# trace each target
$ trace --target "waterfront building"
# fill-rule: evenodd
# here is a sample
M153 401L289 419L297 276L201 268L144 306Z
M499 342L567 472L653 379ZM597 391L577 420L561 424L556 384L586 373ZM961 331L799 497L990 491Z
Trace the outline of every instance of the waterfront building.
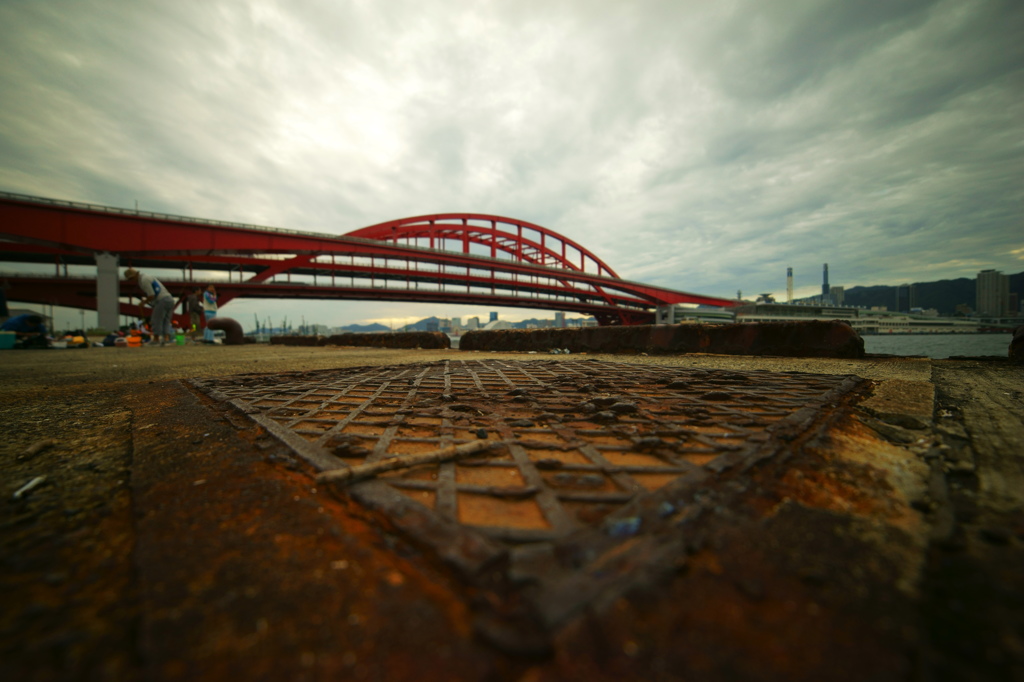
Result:
M1000 272L993 269L978 272L976 283L976 312L979 317L1005 317L1008 311L1009 293L1009 278Z
M566 328L566 320L564 312L555 312L555 328Z
M694 307L677 304L678 305L658 306L656 313L656 324L729 324L736 321L732 309L708 306L700 306Z
M836 305L841 306L844 304L845 300L844 286L830 286L830 292L831 302Z
M480 318L475 316L468 319L466 323L466 330L475 330L480 328Z
M978 321L961 318L933 316L929 314L914 314L874 309L869 310L856 308L825 305L790 305L779 303L757 303L736 307L736 322L774 322L797 321L843 321L849 323L860 335L889 334L945 333L974 333L978 331Z

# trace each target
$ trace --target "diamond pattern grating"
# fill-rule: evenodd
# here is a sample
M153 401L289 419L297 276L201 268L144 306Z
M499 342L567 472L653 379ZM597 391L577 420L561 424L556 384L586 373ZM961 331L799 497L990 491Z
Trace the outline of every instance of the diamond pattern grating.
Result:
M385 474L380 478L391 488L443 518L500 541L525 542L557 539L582 528L595 526L636 497L667 486L688 474L712 472L774 452L780 432L795 432L858 382L852 377L790 373L710 371L572 359L559 361L457 361L270 375L247 375L194 382L199 388L245 412L320 471L422 453L487 437L502 443L483 455L462 461L418 466Z

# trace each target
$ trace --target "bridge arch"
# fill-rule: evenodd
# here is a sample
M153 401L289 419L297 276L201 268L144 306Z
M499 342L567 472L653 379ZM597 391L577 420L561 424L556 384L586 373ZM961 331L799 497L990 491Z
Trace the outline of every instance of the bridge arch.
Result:
M375 224L348 233L344 236L364 238L397 243L403 240L429 240L429 248L442 248L446 241L455 241L462 245L462 253L471 254L470 245L477 244L488 248L493 259L501 252L516 260L533 264L595 274L618 279L618 275L602 260L580 244L548 228L529 222L496 215L472 213L443 213L411 217ZM524 230L536 233L535 238Z

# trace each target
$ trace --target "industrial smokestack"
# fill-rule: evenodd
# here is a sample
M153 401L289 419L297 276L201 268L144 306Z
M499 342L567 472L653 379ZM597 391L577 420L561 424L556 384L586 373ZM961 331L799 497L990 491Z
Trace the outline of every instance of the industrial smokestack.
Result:
M823 269L822 297L828 297L830 293L828 264L825 262Z
M787 302L792 304L793 298L793 268L788 266L787 271Z

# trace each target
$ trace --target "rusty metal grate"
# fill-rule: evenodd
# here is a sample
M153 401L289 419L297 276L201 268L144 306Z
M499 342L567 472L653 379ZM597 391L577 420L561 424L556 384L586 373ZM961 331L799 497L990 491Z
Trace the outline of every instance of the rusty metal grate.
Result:
M500 439L504 444L477 458L418 467L383 475L386 485L444 518L499 541L525 542L555 540L582 528L594 527L635 498L695 472L715 472L748 459L770 455L781 431L796 432L856 383L851 377L794 373L713 371L580 360L515 362L454 360L435 363L268 375L247 375L193 382L208 393L243 410L320 471L420 453L481 438Z

